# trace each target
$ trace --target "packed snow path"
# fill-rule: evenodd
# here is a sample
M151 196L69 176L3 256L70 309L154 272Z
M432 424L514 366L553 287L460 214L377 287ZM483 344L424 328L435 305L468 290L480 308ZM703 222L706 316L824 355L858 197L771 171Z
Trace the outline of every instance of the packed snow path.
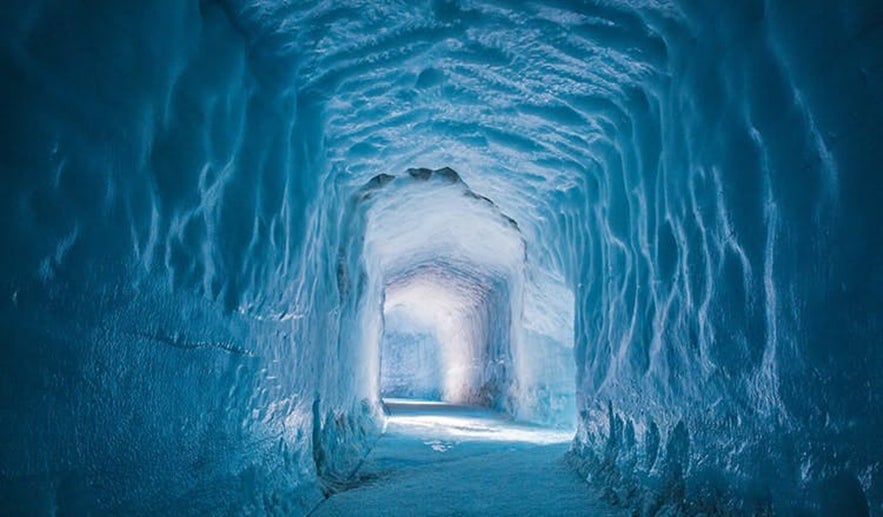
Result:
M359 470L353 483L324 502L313 512L313 516L368 515L617 515L565 462L564 457L573 433L513 423L486 409L416 401L386 400L390 414L387 429Z

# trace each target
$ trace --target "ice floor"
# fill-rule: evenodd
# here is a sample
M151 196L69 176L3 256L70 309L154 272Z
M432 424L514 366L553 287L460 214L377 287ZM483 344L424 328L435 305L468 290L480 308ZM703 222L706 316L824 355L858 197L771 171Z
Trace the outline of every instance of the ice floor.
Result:
M357 473L353 482L325 501L311 515L316 516L375 515L617 515L563 460L573 433L516 423L486 409L431 402L386 399L386 405L390 413L387 429Z

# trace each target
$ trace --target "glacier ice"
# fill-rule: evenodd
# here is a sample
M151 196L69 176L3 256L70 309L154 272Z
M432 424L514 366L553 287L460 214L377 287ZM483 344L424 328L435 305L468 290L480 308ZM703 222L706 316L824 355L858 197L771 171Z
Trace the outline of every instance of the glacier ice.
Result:
M521 419L576 431L569 461L615 504L647 513L883 513L883 364L883 236L881 232L883 89L883 8L878 0L701 2L650 0L499 2L480 0L293 2L262 0L91 2L11 0L0 23L2 282L0 317L5 328L0 367L0 510L17 513L306 513L354 470L384 425L381 392L482 404Z

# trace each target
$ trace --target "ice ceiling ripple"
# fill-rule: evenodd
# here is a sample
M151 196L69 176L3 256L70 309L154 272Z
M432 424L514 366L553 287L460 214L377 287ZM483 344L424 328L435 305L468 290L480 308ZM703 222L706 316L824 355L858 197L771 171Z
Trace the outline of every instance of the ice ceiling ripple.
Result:
M15 425L3 425L3 506L34 511L56 505L75 510L163 511L181 500L215 509L249 507L269 512L305 511L351 469L377 429L377 360L361 340L378 332L383 290L411 276L431 283L442 276L419 275L433 249L428 239L406 253L372 245L395 233L395 216L371 217L372 204L420 202L433 213L457 215L427 192L379 185L415 167L455 169L468 189L516 222L524 254L500 253L501 262L468 260L472 281L454 299L496 293L488 311L510 308L524 349L574 348L578 426L572 461L617 504L656 512L883 511L883 447L873 434L883 423L880 301L883 285L879 165L881 161L883 9L876 0L702 3L642 0L513 2L159 1L143 7L107 2L95 10L48 1L12 3L2 24L5 130L2 146L4 246L2 311L10 345L0 386L4 415L15 415ZM441 260L433 266L457 275L457 260ZM506 288L475 291L477 277ZM13 493L42 494L24 501Z

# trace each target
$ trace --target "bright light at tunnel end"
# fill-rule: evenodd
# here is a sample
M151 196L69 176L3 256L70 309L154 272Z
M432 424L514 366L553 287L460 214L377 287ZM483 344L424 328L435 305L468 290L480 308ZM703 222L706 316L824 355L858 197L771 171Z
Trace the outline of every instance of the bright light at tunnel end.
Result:
M480 407L447 404L439 401L429 401L410 399L385 398L384 403L396 408L392 414L387 417L388 432L395 432L419 437L424 436L429 438L438 437L462 442L469 441L479 441L502 442L544 445L570 443L573 439L573 432L568 430L555 429L523 422L517 422L505 416Z

